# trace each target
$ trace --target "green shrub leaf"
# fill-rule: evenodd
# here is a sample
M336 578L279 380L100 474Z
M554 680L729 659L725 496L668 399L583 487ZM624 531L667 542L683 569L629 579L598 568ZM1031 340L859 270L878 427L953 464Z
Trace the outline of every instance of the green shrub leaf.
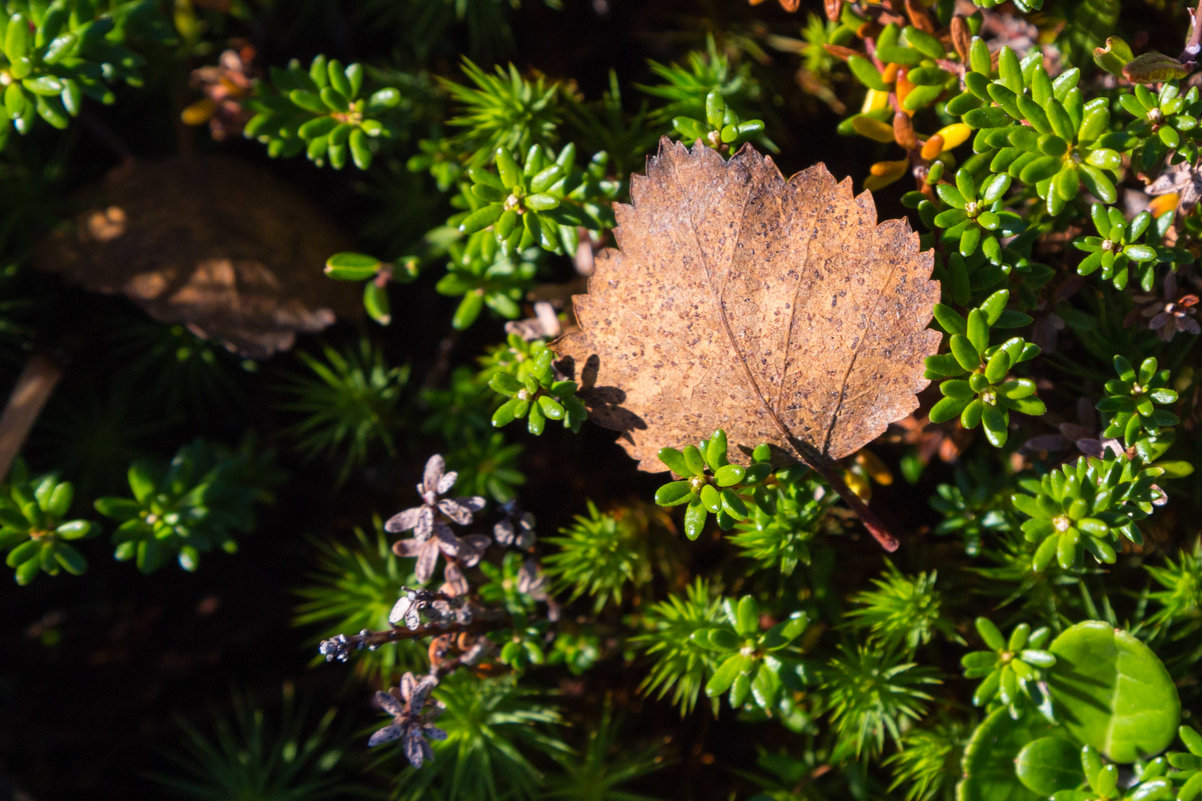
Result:
M1038 739L1025 746L1019 753L1015 761L1016 775L1024 787L1042 796L1048 796L1059 790L1075 788L1083 782L1083 774L1080 765L1079 746L1061 737L1051 736Z
M1048 648L1059 660L1048 674L1049 687L1063 726L1076 739L1093 747L1115 762L1128 763L1157 754L1167 748L1175 736L1180 718L1180 699L1167 669L1151 649L1131 634L1101 621L1084 621L1062 632Z

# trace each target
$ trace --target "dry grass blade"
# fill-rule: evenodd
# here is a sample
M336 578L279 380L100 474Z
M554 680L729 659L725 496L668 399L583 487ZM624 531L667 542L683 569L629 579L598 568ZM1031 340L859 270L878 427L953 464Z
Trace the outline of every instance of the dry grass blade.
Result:
M940 288L930 277L933 257L920 251L917 236L902 219L878 223L871 195L853 196L849 180L838 184L821 163L785 180L773 162L747 145L728 161L702 145L690 150L664 139L645 176L632 177L632 204L616 206L618 248L601 253L587 294L573 297L580 328L557 341L555 349L574 364L594 421L622 432L622 444L643 470L662 471L656 454L664 446L679 447L724 428L732 445L748 448L765 441L790 450L824 475L857 512L882 544L892 551L897 542L839 479L832 462L856 451L917 406L916 393L924 387L923 360L937 350L940 334L926 328Z

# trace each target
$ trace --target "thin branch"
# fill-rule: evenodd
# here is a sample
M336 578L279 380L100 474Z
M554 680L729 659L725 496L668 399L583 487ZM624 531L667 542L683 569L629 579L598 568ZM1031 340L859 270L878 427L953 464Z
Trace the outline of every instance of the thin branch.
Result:
M1191 14L1191 23L1185 47L1179 59L1184 63L1192 63L1196 61L1200 51L1202 51L1202 0L1200 0L1198 5Z
M864 501L847 486L834 463L812 447L795 438L790 438L791 445L802 460L822 476L836 493L844 500L883 549L889 552L895 552L899 547L899 542L889 529Z
M0 418L0 481L5 477L13 461L20 452L30 431L63 374L63 367L59 360L45 350L38 350L31 355L17 379Z
M319 651L329 661L347 662L353 651L373 650L390 643L462 632L483 632L502 628L511 622L507 614L499 610L476 610L472 621L464 624L448 623L431 623L412 629L402 626L394 626L386 630L376 631L365 629L354 635L341 634L320 642Z

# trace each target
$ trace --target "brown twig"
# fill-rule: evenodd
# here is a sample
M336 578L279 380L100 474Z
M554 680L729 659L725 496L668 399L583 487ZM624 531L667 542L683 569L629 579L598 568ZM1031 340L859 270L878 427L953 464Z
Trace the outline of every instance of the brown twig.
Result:
M462 632L486 632L509 625L512 619L500 610L478 610L470 623L431 623L411 629L395 625L388 629L377 631L365 630L353 635L342 634L322 642L320 651L328 661L347 661L352 652L362 650L373 650L389 643Z
M13 461L20 452L31 429L63 374L63 367L59 360L46 350L38 350L32 354L17 379L0 419L0 481L5 477Z
M799 440L793 439L791 444L802 460L823 477L834 491L844 500L884 550L891 552L898 550L899 542L889 529L862 499L851 490L843 479L834 463L818 451Z
M1202 0L1200 1L1192 13L1191 18L1191 23L1185 46L1179 59L1183 63L1194 63L1202 49Z

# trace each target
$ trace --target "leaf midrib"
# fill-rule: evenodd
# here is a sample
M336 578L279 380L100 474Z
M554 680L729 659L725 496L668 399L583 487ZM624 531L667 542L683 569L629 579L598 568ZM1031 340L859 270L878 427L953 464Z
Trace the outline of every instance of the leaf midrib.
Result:
M828 460L829 447L844 401L849 381L859 355L869 337L863 331L852 351L839 390L839 398L824 430L820 452L810 443L796 437L766 398L752 372L748 361L739 346L727 315L722 293L714 284L709 255L702 246L697 226L694 219L692 203L687 208L690 229L703 262L711 298L715 304L727 338L747 381L760 405L768 414L785 439L799 451L799 455L813 467L815 455ZM784 358L785 368L780 380L782 394L786 385L794 322L798 307L798 296L803 284L799 281L789 312ZM753 193L750 188L745 195L739 217L738 235L733 249L737 251L744 233L746 213ZM671 176L682 196L688 196L677 175L677 163L673 160ZM866 319L872 318L884 295L883 291L877 293L868 311ZM887 288L891 283L897 268L895 261L890 267L882 285ZM724 169L730 170L729 162L724 162ZM807 263L811 254L807 246ZM783 181L787 188L791 181ZM799 443L807 447L798 447Z
M702 246L697 226L694 219L692 204L687 204L689 225L696 244L697 250L701 255L711 298L717 308L726 336L749 385L754 392L761 406L769 415L786 440L791 443L797 440L766 399L753 374L748 363L735 338L725 307L721 293L714 285L709 255ZM734 245L735 251L739 247L744 229L745 216L752 194L750 190L745 195L739 217L738 235ZM682 196L688 196L677 175L677 163L673 160L671 176ZM729 162L724 162L723 168L729 171ZM792 321L790 316L790 331Z

